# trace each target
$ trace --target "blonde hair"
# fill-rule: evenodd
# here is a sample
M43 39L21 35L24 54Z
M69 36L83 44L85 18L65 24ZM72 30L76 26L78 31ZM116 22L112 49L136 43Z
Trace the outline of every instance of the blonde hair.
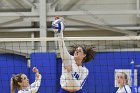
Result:
M18 82L22 82L22 77L20 77L24 74L21 73L20 74L14 75L12 76L10 84L11 88L11 93L15 93L15 90L16 88L20 89L21 87L18 83Z

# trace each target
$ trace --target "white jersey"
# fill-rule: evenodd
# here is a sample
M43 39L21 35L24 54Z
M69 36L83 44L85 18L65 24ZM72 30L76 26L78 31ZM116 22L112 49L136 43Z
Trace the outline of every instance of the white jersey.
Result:
M121 89L119 88L116 93L131 93L131 90L129 86L127 85L126 85Z
M76 61L75 63L74 57L70 55L65 45L63 38L63 32L61 32L57 35L60 37L62 37L62 39L60 40L58 40L60 52L61 57L63 61L62 66L62 74L60 80L61 87L65 89L70 89L72 90L75 89L73 90L77 89L75 90L81 89L83 85L85 82L86 78L88 74L88 69L84 67L80 66L77 66ZM64 68L67 66L73 67L72 68L72 69L69 73L68 70Z
M77 66L73 56L70 57L72 58L68 61L70 61L72 65L72 71L68 72L64 67L64 65L62 62L62 74L60 80L61 87L67 89L81 89L86 80L86 78L88 74L88 69L84 67L80 66Z
M36 93L38 90L40 86L41 80L35 80L35 82L31 84L28 88L24 89L18 91L18 93Z

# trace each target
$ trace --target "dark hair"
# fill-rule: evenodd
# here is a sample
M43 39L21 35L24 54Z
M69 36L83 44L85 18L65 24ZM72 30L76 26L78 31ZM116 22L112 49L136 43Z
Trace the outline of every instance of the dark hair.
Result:
M96 52L94 50L95 47L91 45L80 45L76 44L72 46L70 46L70 52L69 50L70 54L70 55L74 55L74 53L76 49L76 48L81 47L83 50L84 54L86 54L86 56L83 60L83 61L81 62L86 63L94 59L94 56Z
M11 81L11 93L15 93L15 89L17 88L20 89L20 84L19 86L18 82L22 82L22 77L20 77L24 74L21 73L20 74L14 75L12 76Z

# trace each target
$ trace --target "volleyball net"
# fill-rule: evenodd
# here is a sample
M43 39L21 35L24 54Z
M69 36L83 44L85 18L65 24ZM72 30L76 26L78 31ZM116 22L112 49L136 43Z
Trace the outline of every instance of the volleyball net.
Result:
M28 76L31 84L34 80L34 73L30 70L32 70L32 67L36 66L40 71L42 75L42 81L38 93L46 93L46 91L49 93L59 93L60 83L60 78L62 65L62 61L59 52L58 44L57 41L62 39L65 41L67 49L69 50L71 45L78 44L91 45L95 47L96 54L95 55L95 59L90 62L85 64L85 65L89 70L89 75L85 84L83 88L84 93L114 93L117 91L118 87L117 81L116 76L117 78L117 73L121 72L125 72L127 74L128 78L128 85L133 89L135 85L135 87L140 86L140 82L138 82L140 79L140 55L140 36L122 36L118 37L68 37L60 38L56 37L40 38L1 38L0 41L0 85L1 83L0 89L0 93L10 93L10 79L13 75L11 74L24 73ZM133 66L134 64L133 70L131 62L133 58L134 63ZM133 79L132 77L133 74Z

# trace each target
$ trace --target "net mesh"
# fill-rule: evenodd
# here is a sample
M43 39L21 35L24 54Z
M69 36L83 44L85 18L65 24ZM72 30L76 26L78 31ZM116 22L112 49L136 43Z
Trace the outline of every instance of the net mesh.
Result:
M30 83L34 82L34 80L35 76L31 69L35 66L39 69L41 74L42 74L42 80L41 85L37 93L46 93L47 90L48 92L49 93L59 93L60 85L60 80L62 65L62 61L60 57L58 45L57 41L60 40L64 39L67 47L69 51L71 45L78 44L91 45L95 47L96 54L95 55L95 59L90 62L85 64L89 71L89 74L85 84L84 83L83 89L84 93L112 93L116 92L118 88L117 79L117 73L121 72L125 72L127 74L128 78L128 84L131 88L132 86L132 80L131 76L134 74L134 84L133 86L139 86L140 84L139 80L140 76L139 68L140 62L139 63L140 57L139 58L140 52L140 37L136 36L127 36L125 37L88 37L90 38L84 37L76 37L54 38L1 38L0 41L0 85L1 83L0 89L0 93L10 93L10 79L12 76L12 74L25 73L28 77L30 81ZM131 61L134 60L134 73L133 73L132 72L132 66ZM47 42L45 46L41 46L43 42Z

